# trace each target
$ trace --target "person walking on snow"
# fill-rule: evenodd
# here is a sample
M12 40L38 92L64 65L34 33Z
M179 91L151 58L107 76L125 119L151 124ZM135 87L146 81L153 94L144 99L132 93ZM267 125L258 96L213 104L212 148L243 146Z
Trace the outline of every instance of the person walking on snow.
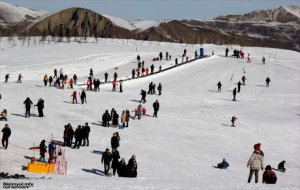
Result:
M230 49L226 48L225 53L225 57L228 57L228 54L229 50Z
M40 98L35 106L37 106L38 110L39 117L43 117L44 116L43 112L44 106L44 100Z
M143 103L141 102L146 103L146 98L145 100L146 96L146 91L145 90L141 90L141 95L142 97L140 103Z
M81 93L80 92L80 96L81 102L82 104L87 103L86 98L86 93L84 89L83 89Z
M112 154L109 150L108 147L102 155L101 162L103 165L104 163L104 174L107 176L109 173L110 167L110 163L112 159Z
M115 176L117 169L119 161L120 155L119 156L119 152L120 151L116 150L112 153L112 162L111 166L113 170L113 175Z
M237 92L240 93L241 87L241 83L240 80L237 84L238 88Z
M247 80L245 76L242 76L242 83L243 81L242 85L245 85L245 80Z
M48 78L47 74L46 73L43 80L44 82L44 86L47 86Z
M234 115L231 119L231 123L232 123L231 127L236 127L235 124L235 122L237 119Z
M23 78L21 74L19 74L18 77L17 83L21 83L21 79Z
M132 79L136 78L135 77L135 69L133 69L132 72Z
M157 99L153 104L154 112L153 117L157 117L157 113L159 110L159 103Z
M264 154L262 150L261 152L261 144L259 143L254 145L254 151L251 156L247 164L247 167L250 167L250 171L248 179L248 183L250 183L253 175L255 172L255 183L258 183L258 174L260 169L263 170L264 166Z
M2 138L2 145L4 149L7 149L10 135L11 135L11 130L8 125L9 124L5 124L4 128L2 130L3 135Z
M220 81L217 83L218 91L219 92L221 92L221 89L222 85Z
M159 93L158 95L161 95L162 87L161 83L160 82L157 89Z
M263 55L262 60L262 64L265 64L265 57Z
M30 117L30 114L31 104L33 104L33 103L28 96L25 101L22 103L25 104L25 111L26 109L25 114L25 118Z
M269 77L267 77L266 80L266 87L270 87L269 86L270 81L271 81Z

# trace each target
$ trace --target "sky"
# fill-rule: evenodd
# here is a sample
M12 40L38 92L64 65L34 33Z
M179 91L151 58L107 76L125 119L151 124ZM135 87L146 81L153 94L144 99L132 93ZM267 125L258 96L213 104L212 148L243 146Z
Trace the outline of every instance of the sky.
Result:
M247 13L256 10L263 9L276 8L280 6L295 5L300 6L300 0L0 0L5 2L29 8L40 10L44 10L52 12L60 11L61 10L72 7L80 7L90 9L99 13L125 19L144 19L148 20L165 19L207 19L222 15Z

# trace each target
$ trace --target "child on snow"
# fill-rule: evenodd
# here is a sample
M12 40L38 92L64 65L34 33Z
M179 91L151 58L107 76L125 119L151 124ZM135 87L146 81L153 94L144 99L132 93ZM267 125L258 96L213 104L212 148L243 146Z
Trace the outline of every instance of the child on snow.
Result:
M261 182L268 184L276 184L277 179L276 175L274 171L272 171L272 169L270 165L268 165L268 167L267 165L263 174L263 181Z

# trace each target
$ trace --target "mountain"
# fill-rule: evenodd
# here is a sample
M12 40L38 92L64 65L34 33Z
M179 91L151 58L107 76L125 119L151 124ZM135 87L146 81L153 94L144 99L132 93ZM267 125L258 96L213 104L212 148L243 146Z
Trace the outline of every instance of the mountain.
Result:
M242 46L252 46L275 47L300 51L300 6L295 6L280 7L275 9L259 10L240 15L233 15L221 16L208 20L126 20L106 15L102 15L90 10L82 8L69 8L56 13L48 13L41 11L37 11L4 3L0 3L0 30L1 34L6 36L14 34L23 35L35 35L68 36L94 37L117 38L172 42L187 43L238 44Z

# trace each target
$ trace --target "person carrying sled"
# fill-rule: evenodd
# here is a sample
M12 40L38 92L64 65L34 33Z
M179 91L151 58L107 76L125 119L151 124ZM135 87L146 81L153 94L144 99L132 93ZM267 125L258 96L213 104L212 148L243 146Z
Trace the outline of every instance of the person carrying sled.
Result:
M44 100L40 98L35 106L37 106L38 110L38 115L39 117L43 117L44 116L43 112L44 106Z
M8 125L9 124L5 124L4 128L2 130L3 135L2 136L2 145L4 149L7 149L10 135L11 135L11 130Z
M248 179L248 183L250 183L253 175L255 172L255 183L258 183L258 176L260 168L262 171L264 167L264 154L262 150L261 152L261 145L262 144L258 143L254 145L254 151L251 156L247 164L247 167L250 167L250 171Z
M234 115L231 119L231 123L232 123L231 127L236 127L235 124L235 122L237 119Z
M275 173L272 169L270 165L268 165L268 167L267 165L263 174L263 176L262 183L271 184L276 184L277 178L276 174Z
M104 173L105 175L109 175L110 165L110 163L112 159L112 154L109 150L108 147L102 155L101 162L103 165L104 163Z
M28 96L25 101L22 103L25 104L25 111L26 109L25 114L25 118L30 117L30 114L31 104L33 104L33 103Z
M217 83L218 91L219 92L221 92L221 89L222 85L220 81Z
M266 80L266 87L270 87L269 86L270 81L271 81L269 77L267 77Z
M224 158L221 163L217 164L217 167L221 169L227 169L228 166L229 168L229 163L227 162L225 158Z

